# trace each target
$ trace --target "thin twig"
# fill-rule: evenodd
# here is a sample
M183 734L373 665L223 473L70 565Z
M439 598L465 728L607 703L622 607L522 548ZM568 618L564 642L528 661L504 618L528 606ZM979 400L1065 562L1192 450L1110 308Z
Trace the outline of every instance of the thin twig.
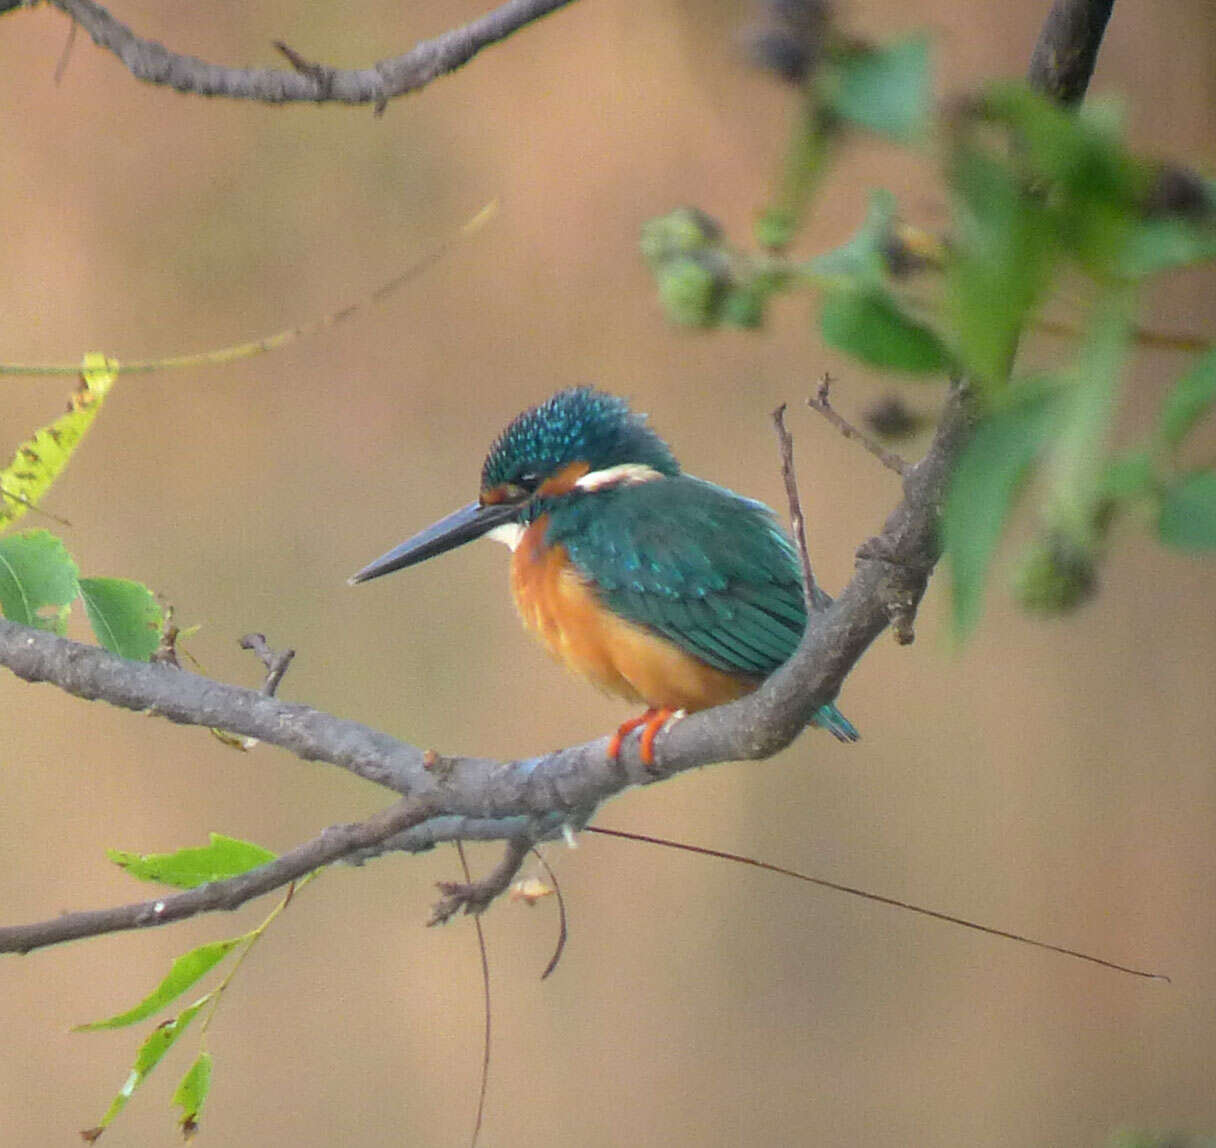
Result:
M136 79L171 87L183 93L259 101L274 104L294 102L336 102L351 105L372 105L380 113L390 100L417 90L465 64L483 49L504 39L574 0L511 0L462 27L451 29L403 54L360 69L333 68L310 62L280 42L275 44L293 65L290 69L228 67L169 50L157 42L141 38L93 0L49 0L87 31L97 45L114 53Z
M57 63L53 76L53 81L56 88L60 85L68 64L76 39L77 23L71 22L61 55Z
M787 497L792 531L800 557L804 596L808 612L823 608L820 598L821 592L815 579L807 545L805 519L801 504L794 464L792 437L787 430L784 419L787 404L782 403L771 414L779 443L782 471Z
M339 324L358 314L366 305L378 303L440 261L460 240L472 236L497 213L497 200L488 203L462 225L456 233L440 241L408 265L405 269L361 299L319 317L253 341L211 350L149 360L121 361L117 364L124 374L147 373L164 370L225 364L275 350ZM11 375L42 376L81 373L78 362L73 364L34 364L0 363L0 376Z
M568 924L566 906L560 885L552 868L537 847L533 847L532 852L545 871L556 897L559 913L559 931L557 943L553 955L540 977L542 981L548 978L558 965L568 939Z
M470 1148L475 1148L483 1122L490 1070L492 1026L491 991L487 947L480 915L475 915L474 920L481 964L484 1004L484 1031L482 1069L478 1102L474 1128L470 1141ZM463 844L458 839L456 846L466 883L471 884L472 880Z
M1172 983L1169 976L1122 965L1087 953L974 922L970 920L825 879L807 875L794 870L734 853L621 830L589 826L583 831L617 838L656 845L743 864L797 879L813 885L925 916L976 931L1014 941L1081 960L1138 977Z
M267 675L261 691L266 697L274 697L281 681L295 655L295 650L290 648L277 652L270 648L264 635L259 633L249 633L240 639L240 647L255 652L267 669Z
M806 401L808 406L822 415L847 438L857 441L886 467L903 477L908 473L909 464L898 455L889 451L847 420L832 408L829 398L830 388L833 381L830 375L825 372L821 379L815 396L809 397Z
M532 847L532 840L524 838L509 840L503 859L493 870L481 879L464 883L440 882L437 886L445 896L434 906L428 925L444 924L459 910L475 915L479 914L499 895L509 887Z
M0 482L0 497L7 498L24 506L28 511L40 515L66 527L71 527L71 523L67 519L54 514L35 504L26 496L18 492L8 491Z

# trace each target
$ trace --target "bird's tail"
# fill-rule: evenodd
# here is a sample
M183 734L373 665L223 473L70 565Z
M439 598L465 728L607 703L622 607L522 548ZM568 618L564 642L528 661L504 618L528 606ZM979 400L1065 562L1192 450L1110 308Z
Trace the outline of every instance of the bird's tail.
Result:
M855 742L859 740L860 736L859 732L847 718L831 703L820 708L813 717L812 724L825 729L832 733L835 737L843 742Z

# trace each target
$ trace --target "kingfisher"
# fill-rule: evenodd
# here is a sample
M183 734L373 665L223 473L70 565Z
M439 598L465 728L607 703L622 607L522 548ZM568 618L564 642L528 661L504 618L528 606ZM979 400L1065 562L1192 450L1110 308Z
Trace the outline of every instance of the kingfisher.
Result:
M615 760L627 735L641 727L640 760L653 769L655 738L670 721L750 694L795 652L808 618L799 559L790 539L768 506L683 472L667 443L624 400L587 385L563 390L514 418L492 444L482 467L479 497L377 558L350 579L352 585L419 563L480 537L494 538L511 548L510 583L518 615L557 658L607 692L646 705L645 713L620 725L606 752ZM812 721L844 741L857 741L859 732L831 703L818 710ZM816 587L813 607L825 608L832 600Z

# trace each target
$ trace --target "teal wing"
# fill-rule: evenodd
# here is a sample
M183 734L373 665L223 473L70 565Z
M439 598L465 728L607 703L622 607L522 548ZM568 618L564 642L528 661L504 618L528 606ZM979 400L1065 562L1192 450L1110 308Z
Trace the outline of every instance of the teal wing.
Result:
M763 678L791 657L806 627L806 614L799 561L792 544L767 507L715 485L685 475L588 494L551 515L547 541L564 545L574 566L588 578L614 613L654 630L718 670ZM857 740L857 730L832 706L825 706L815 720L843 740Z

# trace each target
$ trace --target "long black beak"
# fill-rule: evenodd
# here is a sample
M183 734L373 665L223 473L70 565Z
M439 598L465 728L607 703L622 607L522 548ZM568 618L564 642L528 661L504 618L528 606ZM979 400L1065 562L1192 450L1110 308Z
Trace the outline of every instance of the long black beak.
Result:
M517 520L520 510L518 505L506 503L484 505L474 502L448 515L407 540L369 564L349 579L349 583L354 585L418 563L480 537L500 525Z

